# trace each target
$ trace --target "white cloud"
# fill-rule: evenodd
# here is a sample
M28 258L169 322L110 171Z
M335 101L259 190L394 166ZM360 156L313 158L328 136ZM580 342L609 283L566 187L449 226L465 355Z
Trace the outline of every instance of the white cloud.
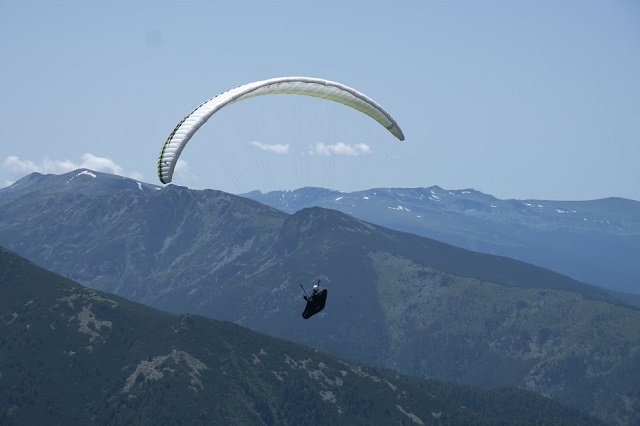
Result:
M82 155L82 159L81 168L88 168L92 170L111 173L113 174L122 175L124 174L123 168L115 163L111 158L99 157L86 153Z
M257 141L251 141L250 144L262 150L278 154L287 154L289 149L289 144L267 144Z
M2 178L5 184L9 184L18 179L30 173L37 172L45 174L60 174L82 168L86 168L95 171L108 173L125 176L140 180L142 179L142 174L137 171L125 173L124 169L109 158L105 157L101 157L88 153L86 153L81 156L80 162L74 162L70 160L52 160L45 157L39 164L31 160L22 159L16 156L8 156L3 163L3 174Z
M178 181L180 185L200 185L200 177L198 173L194 173L190 163L187 161L179 158L176 163L175 166L172 180L173 182Z
M16 156L8 156L3 163L5 170L14 173L21 173L26 174L34 172L39 170L39 168L36 164L31 161L25 161L21 160Z
M310 155L321 156L341 155L346 156L355 156L370 155L372 154L372 150L367 144L361 143L351 145L340 142L332 145L321 143L316 144L309 152Z
M175 166L174 172L179 173L188 173L189 171L189 165L187 161L180 159L178 159Z

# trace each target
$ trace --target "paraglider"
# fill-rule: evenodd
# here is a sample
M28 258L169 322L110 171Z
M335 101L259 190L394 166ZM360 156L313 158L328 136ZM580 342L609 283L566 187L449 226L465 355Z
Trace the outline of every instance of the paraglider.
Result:
M307 301L306 307L302 314L303 319L308 319L312 316L320 312L324 309L326 303L327 295L327 289L320 290L319 285L321 281L319 279L317 283L318 284L314 284L311 296L307 294L301 283L300 285L304 291L303 299Z
M206 101L196 108L178 123L163 144L158 161L158 175L161 182L167 184L171 182L177 161L183 149L194 134L214 113L230 104L259 95L278 94L293 94L317 97L344 104L369 116L386 128L390 133L400 140L404 140L404 135L394 118L381 106L366 95L346 85L328 80L308 77L280 77L249 83L224 92Z

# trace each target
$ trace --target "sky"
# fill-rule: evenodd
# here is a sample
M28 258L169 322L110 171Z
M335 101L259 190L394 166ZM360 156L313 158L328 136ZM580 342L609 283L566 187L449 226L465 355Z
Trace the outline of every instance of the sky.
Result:
M407 138L400 143L381 126L363 114L331 101L292 95L262 96L233 104L215 114L191 140L181 155L172 183L196 189L211 188L236 193L318 186L347 191L384 187L425 187L436 185L446 189L475 189L502 199L581 200L618 197L640 200L640 4L637 0L447 1L411 0L392 2L325 0L321 2L281 1L186 1L0 0L0 119L1 135L0 188L30 173L62 173L83 167L159 184L156 170L159 151L172 128L196 106L223 91L253 81L282 76L309 76L338 81L364 93L383 106L396 120Z

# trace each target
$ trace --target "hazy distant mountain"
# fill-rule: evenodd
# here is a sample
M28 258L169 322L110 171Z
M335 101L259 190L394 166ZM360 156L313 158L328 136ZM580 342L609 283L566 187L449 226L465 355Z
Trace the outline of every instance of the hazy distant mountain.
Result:
M247 330L238 326L194 316L167 314L106 293L91 290L40 268L0 247L0 423L4 425L48 424L80 425L175 424L264 425L330 425L453 424L485 425L494 424L569 424L594 425L602 423L579 412L528 392L511 389L488 392L433 381L410 379L389 371L376 370L340 360L326 353Z
M317 206L338 210L358 218L387 227L435 239L467 249L514 258L559 272L584 282L595 284L612 290L636 294L637 305L640 300L640 262L637 257L640 252L640 202L621 198L611 198L589 201L501 200L474 190L447 190L435 186L427 188L381 188L348 193L312 187L289 191L276 191L265 193L255 191L242 195L288 213L293 213L303 208Z
M632 424L639 420L640 311L621 305L605 291L553 272L511 259L469 251L430 239L373 225L335 210L309 208L290 215L251 200L216 191L196 191L174 186L158 189L110 175L79 171L59 176L31 176L0 192L0 243L39 264L89 286L116 292L131 299L174 312L189 312L227 320L277 336L314 345L357 360L411 374L484 387L515 386L530 389L619 424ZM310 284L319 275L330 292L324 312L305 322L300 316L304 304L298 283Z

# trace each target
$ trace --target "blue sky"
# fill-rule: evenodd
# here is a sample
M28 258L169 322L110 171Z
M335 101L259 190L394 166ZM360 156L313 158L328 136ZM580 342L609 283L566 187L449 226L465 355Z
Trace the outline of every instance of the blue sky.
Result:
M156 160L163 142L176 123L202 101L235 86L271 77L300 75L330 79L352 86L372 97L395 117L405 134L406 141L400 143L372 120L339 104L296 96L264 96L233 105L213 116L187 145L173 183L194 188L212 188L237 193L253 190L290 189L310 185L349 191L377 187L422 187L438 185L447 189L473 188L500 198L580 200L617 196L640 200L640 3L636 1L411 1L387 2L328 0L321 2L279 1L61 1L0 0L0 124L3 130L0 163L0 187L31 172L58 173L81 167L125 175L156 184ZM338 146L368 146L351 156L328 150L332 155L313 155L314 148ZM278 144L291 146L286 155L259 148Z

